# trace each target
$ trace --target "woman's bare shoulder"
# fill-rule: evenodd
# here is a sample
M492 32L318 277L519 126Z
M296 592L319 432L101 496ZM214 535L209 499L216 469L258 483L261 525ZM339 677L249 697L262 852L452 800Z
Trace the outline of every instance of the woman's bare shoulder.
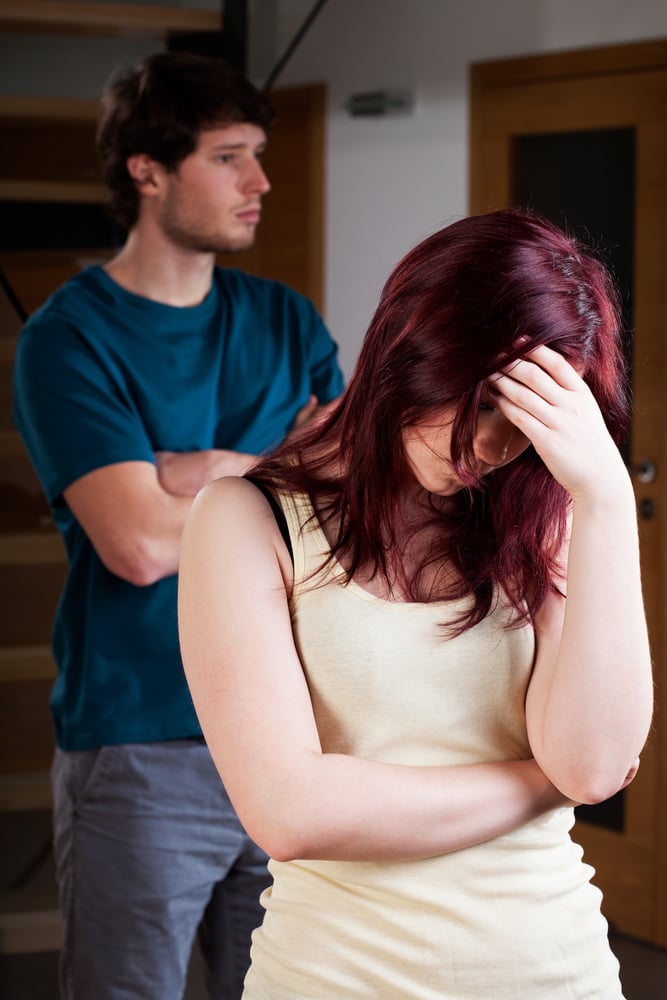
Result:
M240 477L223 477L208 484L197 494L188 518L185 535L195 538L200 549L203 545L225 554L224 559L234 563L237 573L244 566L258 566L268 558L272 561L277 557L285 587L290 590L292 582L292 563L288 548L268 499L258 487L248 480Z

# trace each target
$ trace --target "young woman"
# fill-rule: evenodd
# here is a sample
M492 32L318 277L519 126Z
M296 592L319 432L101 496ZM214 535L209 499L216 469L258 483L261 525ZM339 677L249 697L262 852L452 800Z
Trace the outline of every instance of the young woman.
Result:
M186 673L205 735L229 795L247 831L272 856L273 887L264 894L265 920L254 936L245 1000L468 1000L477 996L500 1000L619 1000L621 988L590 870L570 836L574 803L603 801L632 780L651 720L652 684L640 579L634 495L618 449L628 419L615 293L604 266L551 224L527 213L509 210L459 221L428 238L405 257L388 280L348 388L334 410L259 464L248 479L222 479L200 493L185 528L181 554L180 627Z

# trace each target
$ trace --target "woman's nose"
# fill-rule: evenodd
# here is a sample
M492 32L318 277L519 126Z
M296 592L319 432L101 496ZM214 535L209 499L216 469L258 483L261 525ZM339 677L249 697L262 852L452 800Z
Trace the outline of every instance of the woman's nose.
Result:
M475 440L475 453L479 461L489 466L498 466L510 461L523 451L527 444L527 439L514 425L499 413L495 413L492 419L486 422L487 425L479 430Z

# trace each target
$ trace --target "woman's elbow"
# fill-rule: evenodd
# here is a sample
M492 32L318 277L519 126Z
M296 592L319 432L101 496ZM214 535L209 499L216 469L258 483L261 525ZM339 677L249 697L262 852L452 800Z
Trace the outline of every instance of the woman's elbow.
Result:
M241 821L251 839L272 859L279 862L287 862L312 857L312 844L305 828L300 829L293 823L282 823L274 817L273 821L259 822Z
M251 839L272 859L281 862L326 857L325 839L314 818L305 814L304 810L296 807L292 810L269 810L259 809L253 816L253 810L244 810L243 806L238 806L237 813L242 825Z
M596 768L590 767L578 768L571 773L555 776L551 779L561 792L574 802L586 805L596 805L609 799L631 783L637 772L639 765L638 757L630 767L624 766L613 768L602 766Z

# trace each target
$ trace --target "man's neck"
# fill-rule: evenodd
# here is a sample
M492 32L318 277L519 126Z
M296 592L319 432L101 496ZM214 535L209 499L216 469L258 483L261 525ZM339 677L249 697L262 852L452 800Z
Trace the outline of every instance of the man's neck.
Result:
M130 233L122 250L106 264L104 268L111 278L124 289L133 293L167 305L182 307L198 305L210 291L215 258L213 253L201 253L175 246L159 232L149 234L136 226Z

